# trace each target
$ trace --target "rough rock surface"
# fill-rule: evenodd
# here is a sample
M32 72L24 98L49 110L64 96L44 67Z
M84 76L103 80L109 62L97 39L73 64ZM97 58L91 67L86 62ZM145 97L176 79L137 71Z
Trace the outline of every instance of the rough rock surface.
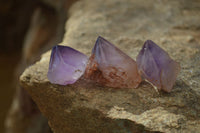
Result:
M47 78L47 73L50 54L50 50L42 56L40 61L25 70L20 79L22 86L27 90L39 107L42 113L48 118L49 124L53 131L57 133L62 133L66 132L70 133L81 132L85 133L94 132L118 132L122 133L133 132L151 131L168 132L200 132L200 37L200 3L196 0L182 0L178 1L156 0L137 0L133 1L127 0L122 1L118 0L97 0L95 1L83 0L78 2L71 8L70 17L66 25L66 32L61 44L70 46L88 55L90 55L93 46L98 35L101 35L110 41L134 59L135 59L145 40L150 39L152 40L169 53L170 56L181 64L182 69L171 93L165 93L163 92L157 93L150 84L144 82L136 89L116 89L100 86L81 79L73 85L61 86L50 83Z

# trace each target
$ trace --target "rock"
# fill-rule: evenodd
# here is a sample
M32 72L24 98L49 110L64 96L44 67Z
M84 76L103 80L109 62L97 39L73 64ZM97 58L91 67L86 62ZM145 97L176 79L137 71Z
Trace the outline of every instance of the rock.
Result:
M200 11L200 4L195 0L188 1L184 0L180 1L169 1L165 0L161 1L149 0L150 1L139 0L131 1L109 0L105 1L99 0L94 1L82 0L73 5L70 12L70 16L67 22L65 35L61 44L69 46L82 52L89 56L96 39L100 35L113 42L119 48L131 57L135 59L145 40L150 39L156 42L166 51L169 53L170 57L180 63L182 68L173 88L169 94L162 92L159 94L154 90L150 84L143 81L137 89L116 89L97 85L86 81L82 78L72 85L63 86L52 84L48 81L47 76L48 67L50 55L50 51L44 54L39 62L26 69L20 78L21 85L26 89L38 106L40 110L48 120L50 126L53 131L57 133L61 133L66 132L70 133L79 132L83 133L98 132L118 132L122 133L133 132L140 132L144 131L149 132L200 132L200 62L200 37L199 39L200 29L199 19ZM192 41L188 41L188 36L193 37Z

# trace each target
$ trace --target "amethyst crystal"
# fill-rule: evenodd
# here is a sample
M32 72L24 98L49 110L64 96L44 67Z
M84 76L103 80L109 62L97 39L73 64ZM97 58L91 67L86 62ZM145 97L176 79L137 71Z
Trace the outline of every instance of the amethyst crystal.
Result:
M177 76L180 70L180 65L169 57L168 53L166 52L152 41L151 40L147 40L144 44L143 48L142 49L139 53L136 60L138 67L139 72L143 78L150 82L151 83L159 90L161 90L161 89L167 92L170 92L175 82Z
M51 83L63 85L72 84L78 80L83 74L85 70L87 63L88 59L87 56L74 49L70 48L71 47L56 45L58 46L54 46L52 50L51 57L49 65L49 70L47 76Z
M89 60L85 73L85 78L87 78L95 81L99 83L110 87L125 88L136 88L139 84L141 82L141 78L138 72L136 62L112 44L103 38L99 36L94 47L92 51L92 54Z

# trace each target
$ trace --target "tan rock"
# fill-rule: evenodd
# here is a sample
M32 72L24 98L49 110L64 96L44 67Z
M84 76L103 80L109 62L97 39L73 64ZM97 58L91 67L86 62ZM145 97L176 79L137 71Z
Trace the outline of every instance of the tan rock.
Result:
M200 41L199 37L200 31L200 20L198 8L200 4L194 0L189 1L173 1L137 0L133 1L127 0L122 1L118 0L108 0L104 1L100 0L93 1L83 0L76 3L71 9L70 17L66 25L66 32L61 44L70 46L88 55L89 55L97 37L99 34L115 44L126 53L134 59L146 39L151 39L168 52L172 58L179 62L182 68L172 92L168 94L164 93L157 94L149 83L144 82L136 89L116 89L98 86L95 84L86 82L83 78L73 85L62 86L51 84L47 78L47 74L50 52L45 53L39 62L26 69L20 78L21 85L27 90L37 104L43 114L48 118L50 126L55 133L70 133L79 132L83 133L98 132L141 132L145 130L148 132L152 131L169 132L200 132L200 85L199 81L200 77ZM193 41L188 40L188 35Z

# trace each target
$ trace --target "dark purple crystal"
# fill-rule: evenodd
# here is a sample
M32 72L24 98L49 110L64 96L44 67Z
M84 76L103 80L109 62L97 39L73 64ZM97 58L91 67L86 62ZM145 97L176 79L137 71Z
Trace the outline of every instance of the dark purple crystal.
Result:
M51 83L63 85L72 84L78 80L83 74L85 70L87 63L88 59L87 56L80 52L74 49L67 46L64 46L58 45L53 47L50 60L49 66L49 70L47 76Z
M151 83L155 86L156 86L159 91L161 89L167 92L170 92L176 80L176 78L180 70L180 66L178 63L171 59L167 52L166 52L152 41L151 40L147 40L144 44L142 49L139 53L136 60L138 67L139 72L143 78L150 82Z

